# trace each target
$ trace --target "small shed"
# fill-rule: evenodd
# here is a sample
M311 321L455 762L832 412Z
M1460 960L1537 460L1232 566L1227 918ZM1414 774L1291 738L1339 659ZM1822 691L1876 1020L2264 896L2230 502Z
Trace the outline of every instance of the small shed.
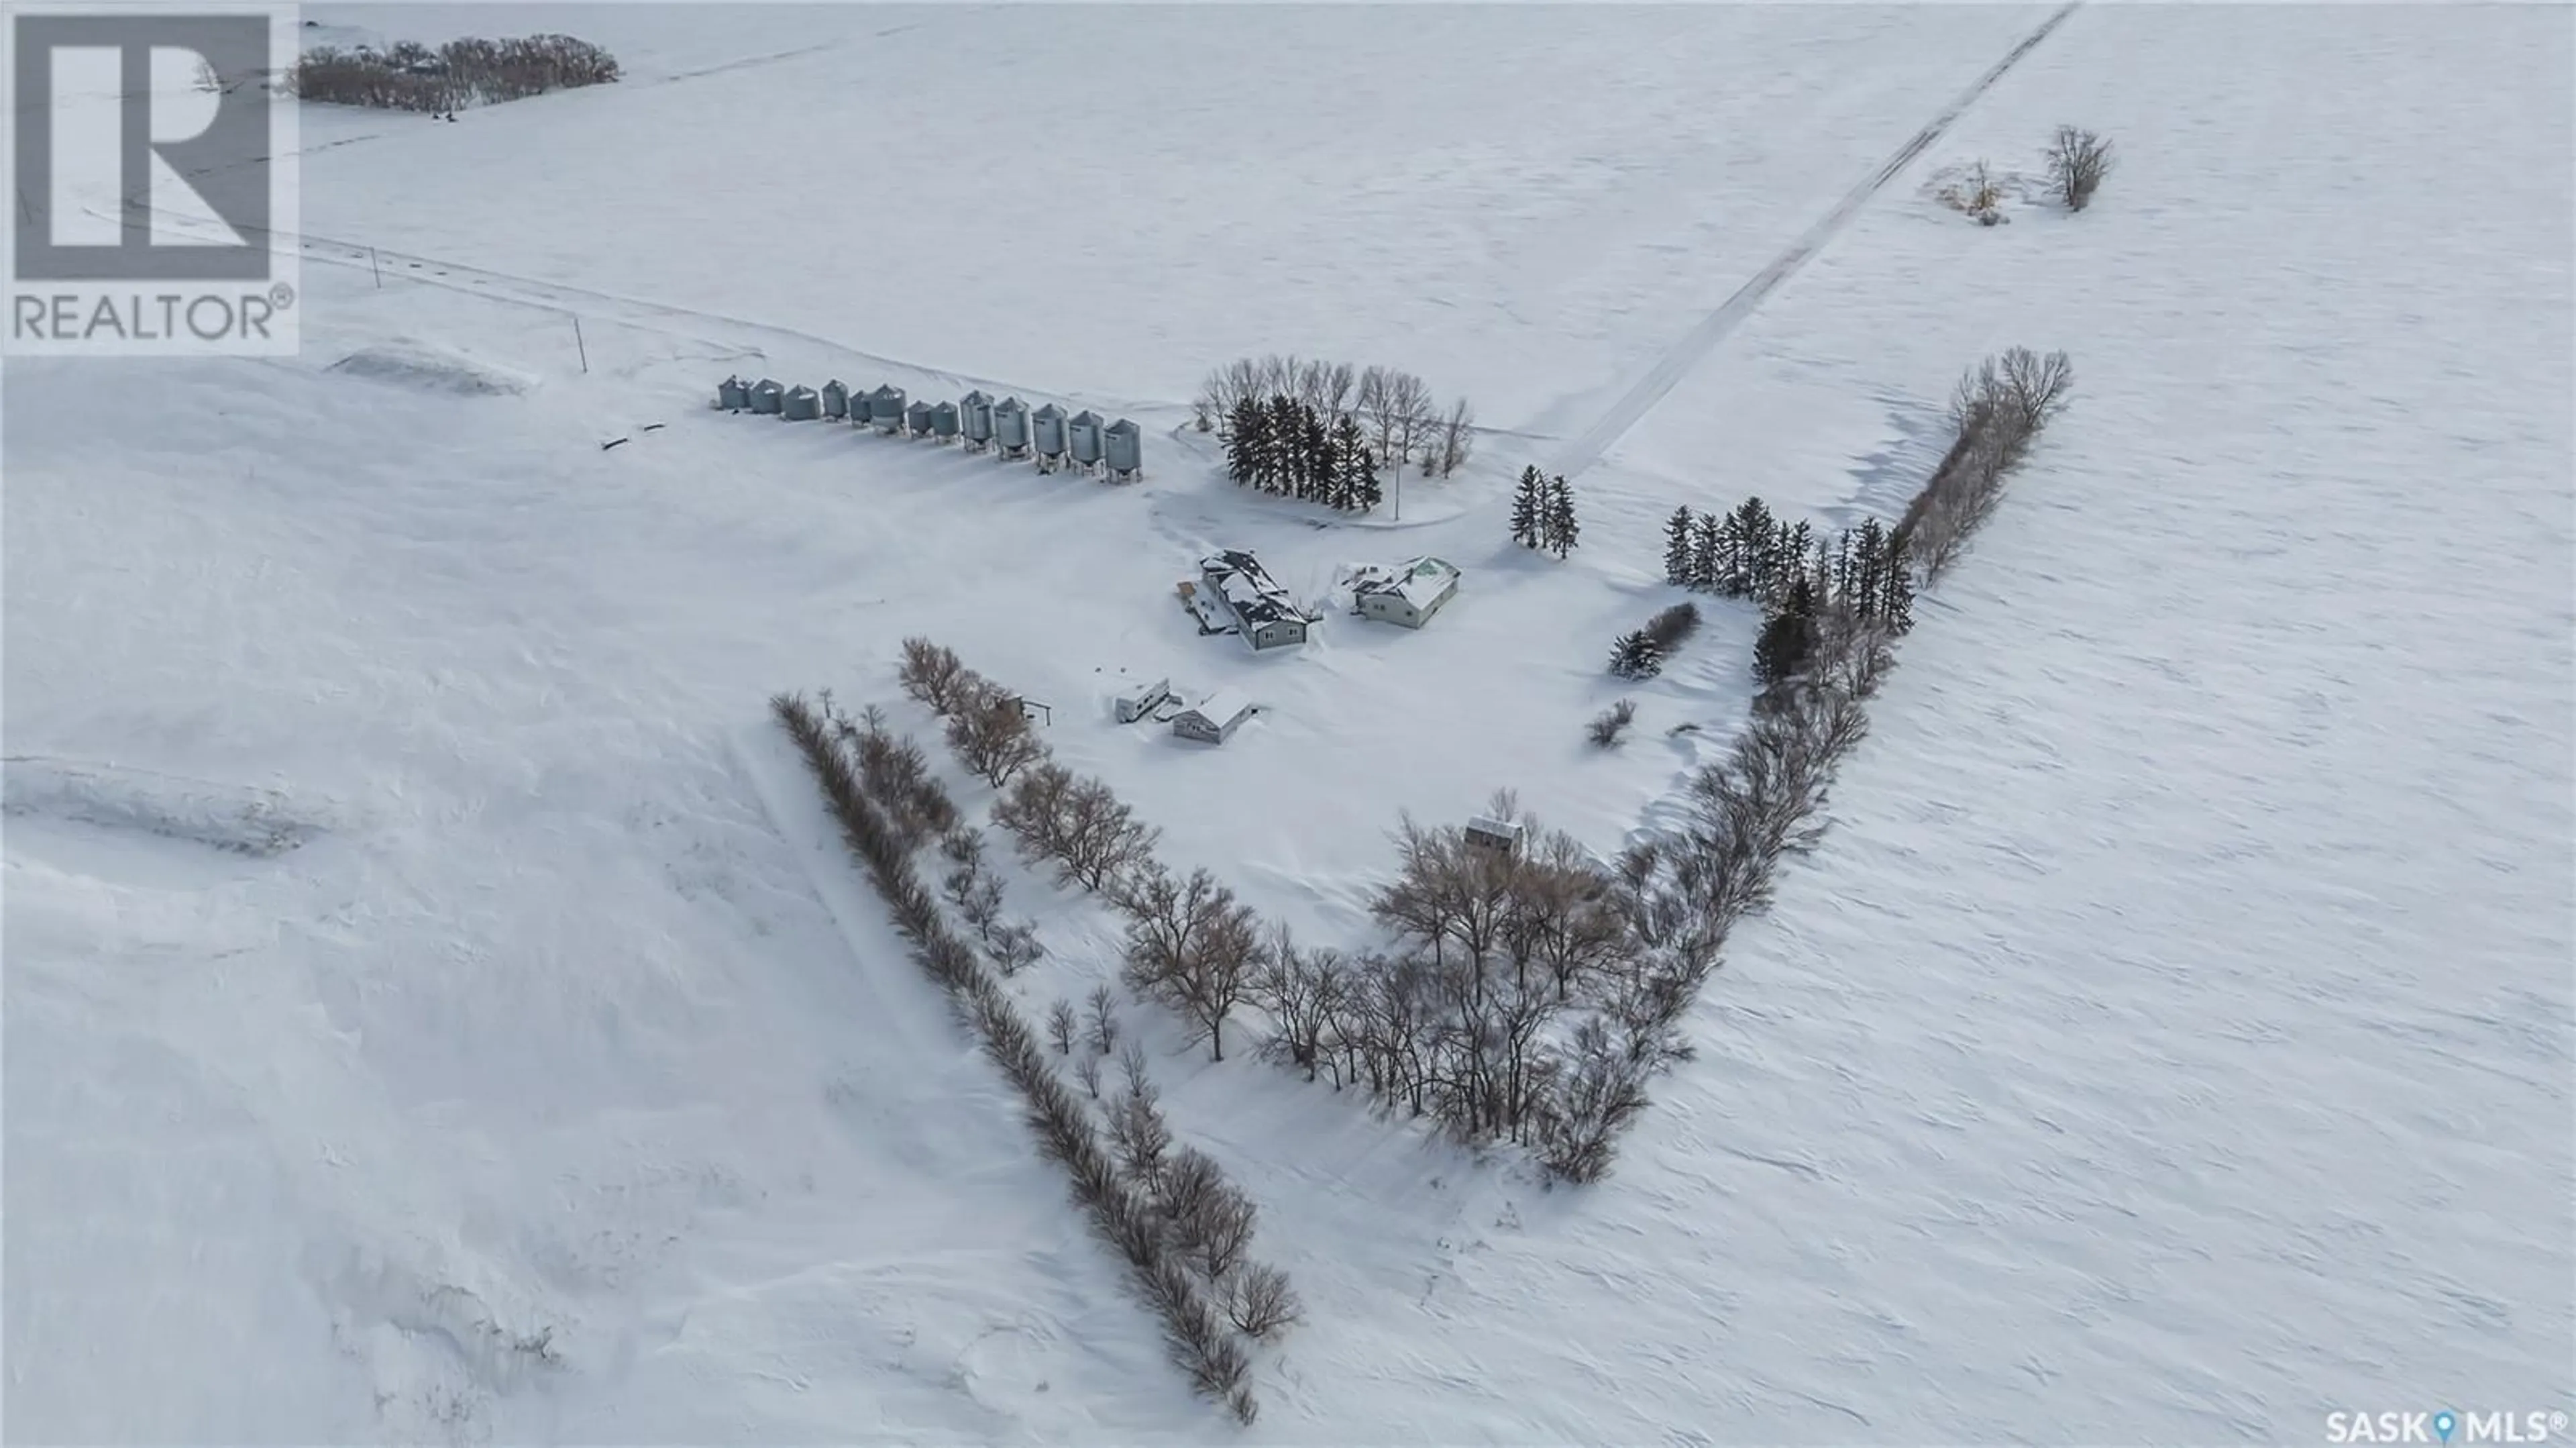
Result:
M1467 820L1462 832L1463 842L1469 846L1509 856L1518 854L1523 841L1524 831L1522 824L1478 816Z
M994 438L1003 457L1010 458L1025 456L1029 450L1030 430L1029 410L1017 397L1008 397L993 407Z
M925 400L911 402L905 412L905 430L908 436L917 438L929 435L933 409L932 405Z
M966 395L959 404L962 436L968 451L982 451L991 441L994 434L993 399L977 389Z
M783 418L790 421L817 420L821 411L819 394L813 388L800 385L789 390L784 396L781 411Z
M764 379L750 389L751 410L757 414L778 414L782 412L785 393L783 385L772 379Z
M1063 410L1052 402L1039 407L1031 416L1031 428L1034 448L1040 460L1041 470L1053 469L1066 452L1066 419Z
M1141 474L1141 434L1135 422L1121 418L1103 430L1103 448L1109 479L1120 482L1131 481Z
M737 376L729 376L718 386L716 404L719 408L731 411L738 411L748 408L751 404L749 385Z
M904 390L888 385L882 385L869 395L869 421L877 432L890 435L899 431L903 425L906 403Z
M1066 424L1067 444L1075 465L1086 472L1101 461L1102 455L1101 429L1103 420L1090 410L1084 410L1074 415Z
M933 406L930 412L930 431L935 438L944 443L956 439L960 430L960 414L956 404L944 401Z
M821 390L820 399L822 416L827 419L840 420L848 416L849 390L846 385L835 379L827 382Z
M1198 705L1181 712L1173 718L1173 731L1177 736L1211 744L1222 744L1250 717L1259 709L1242 696L1221 690Z
M1175 697L1168 678L1160 679L1118 696L1114 702L1115 715L1119 723L1131 723L1147 717L1162 703Z

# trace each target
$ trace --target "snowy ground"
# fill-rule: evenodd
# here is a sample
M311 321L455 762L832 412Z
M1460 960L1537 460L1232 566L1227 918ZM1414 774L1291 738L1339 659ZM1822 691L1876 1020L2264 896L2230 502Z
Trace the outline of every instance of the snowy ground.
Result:
M1551 1195L1246 1059L1207 1067L1159 1035L1174 1118L1250 1188L1312 1318L1263 1369L1261 1437L1287 1441L2310 1441L2330 1408L2574 1409L2570 1174L2571 356L2565 10L2122 6L2079 11L1756 308L1583 477L1585 546L1561 566L1501 547L1506 476L1575 438L2046 15L2034 9L1010 9L973 52L963 10L528 9L508 27L594 34L630 60L630 86L432 122L308 118L306 355L278 364L101 369L11 362L6 375L6 1433L43 1441L1202 1441L1212 1433L961 1033L901 958L761 707L782 686L887 694L896 641L926 631L1055 710L1048 742L1309 938L1351 938L1398 809L1451 820L1498 786L1608 848L1734 723L1752 619L1718 612L1615 757L1579 748L1609 638L1656 608L1660 515L1758 492L1822 521L1894 509L1928 464L1933 413L1962 363L2017 342L2074 353L2079 398L1907 645L1815 857L1794 866L1694 1018L1704 1057L1669 1080L1609 1184ZM1503 427L1471 478L1407 489L1403 524L1334 525L1217 482L1177 408L1205 365L1271 347L1407 365ZM1149 424L1151 479L1131 490L702 407L729 370L939 388L964 379L1117 406ZM1465 593L1418 635L1337 615L1284 659L1194 633L1171 585L1211 546L1251 546L1292 590L1425 551L1464 567ZM2124 158L2095 211L1980 230L1927 198L1937 173L1980 155L2016 168L2061 119L2115 135ZM1220 751L1107 722L1121 674L1246 689L1266 711ZM1015 879L1055 954L1031 998L1111 969L1097 912ZM323 19L434 39L455 15L387 9ZM862 149L961 163L862 172Z

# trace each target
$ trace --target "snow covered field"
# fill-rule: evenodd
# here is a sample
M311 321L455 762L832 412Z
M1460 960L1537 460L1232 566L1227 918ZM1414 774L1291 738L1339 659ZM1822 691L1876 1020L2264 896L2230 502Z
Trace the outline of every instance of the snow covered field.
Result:
M1577 439L1686 334L2046 17L2008 8L1088 8L964 9L643 7L497 11L616 48L629 84L431 122L308 117L306 355L289 363L104 368L11 361L5 378L6 1435L30 1441L1204 1441L1217 1432L838 847L763 704L780 687L888 697L897 641L922 632L1055 709L1047 740L1273 916L1350 944L1398 809L1454 820L1497 786L1607 850L1734 727L1754 619L1717 609L1613 756L1581 746L1610 638L1661 606L1659 519L1748 493L1832 523L1902 505L1959 368L2016 343L2073 353L2078 397L1908 640L1814 853L1737 939L1692 1023L1703 1056L1666 1080L1610 1182L1553 1194L1248 1058L1207 1066L1143 1007L1176 1123L1249 1188L1310 1318L1261 1369L1258 1438L1292 1442L2314 1441L2332 1408L2576 1409L2571 1096L2571 557L2570 14L2537 8L2089 7L2066 21L1578 477L1585 542L1563 565L1504 544L1507 477ZM1406 485L1402 518L1339 524L1223 484L1180 407L1207 365L1272 347L1407 366L1505 429L1458 482ZM704 410L726 371L1095 401L1148 424L1148 481L1123 491L915 446ZM1464 567L1465 592L1419 634L1334 615L1290 658L1195 634L1171 589L1214 546L1252 547L1292 591L1425 551ZM2111 134L2123 157L2094 210L1980 230L1927 197L1936 173L1979 156L2020 168L2060 120ZM1248 691L1266 712L1215 751L1106 719L1121 674ZM1016 879L1066 981L1115 969L1097 913ZM328 22L433 38L485 14L372 7Z

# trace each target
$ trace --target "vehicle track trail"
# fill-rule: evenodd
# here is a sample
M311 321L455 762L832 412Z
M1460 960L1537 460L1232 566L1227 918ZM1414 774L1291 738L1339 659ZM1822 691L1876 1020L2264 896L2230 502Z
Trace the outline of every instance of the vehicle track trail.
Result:
M2055 11L1780 254L1677 341L1594 423L1566 443L1552 470L1570 478L1588 470L1771 295L1846 228L1861 208L1953 125L1958 118L2079 8L2083 0L2074 0Z

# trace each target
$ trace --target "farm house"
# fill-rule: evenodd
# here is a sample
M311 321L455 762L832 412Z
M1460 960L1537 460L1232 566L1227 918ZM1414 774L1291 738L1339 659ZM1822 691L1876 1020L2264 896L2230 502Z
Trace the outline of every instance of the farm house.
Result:
M1393 572L1373 571L1360 577L1354 589L1354 611L1366 617L1418 629L1457 593L1462 571L1445 560L1425 556L1411 561Z

